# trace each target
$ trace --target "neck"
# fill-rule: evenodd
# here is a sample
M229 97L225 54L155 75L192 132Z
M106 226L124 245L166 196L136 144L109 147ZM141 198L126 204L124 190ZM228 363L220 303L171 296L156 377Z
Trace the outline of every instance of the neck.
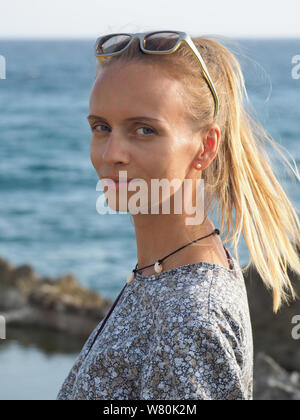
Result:
M138 268L154 264L159 259L161 259L181 247L203 236L211 234L215 228L214 224L207 217L201 225L186 225L184 216L177 214L168 214L148 215L140 214L133 216L137 245ZM163 271L176 267L200 261L204 261L214 246L220 242L219 235L212 235L206 238L189 245L171 255L163 261ZM146 269L147 273L154 272L154 266Z

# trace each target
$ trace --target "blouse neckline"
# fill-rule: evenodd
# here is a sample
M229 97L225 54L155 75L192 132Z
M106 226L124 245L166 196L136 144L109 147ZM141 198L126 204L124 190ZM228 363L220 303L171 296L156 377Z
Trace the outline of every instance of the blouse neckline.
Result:
M159 273L146 276L136 272L134 277L138 280L157 280L164 276L172 275L177 273L179 271L187 271L191 268L204 267L214 269L222 270L228 273L236 273L236 263L234 259L228 249L223 245L224 248L227 255L229 264L231 268L227 268L219 264L202 261L188 264L172 268L168 270Z

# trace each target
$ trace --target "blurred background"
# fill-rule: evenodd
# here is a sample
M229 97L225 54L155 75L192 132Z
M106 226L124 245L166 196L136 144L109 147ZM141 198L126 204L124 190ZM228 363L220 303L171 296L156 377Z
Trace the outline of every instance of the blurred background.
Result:
M246 1L215 1L211 4L189 1L122 2L80 1L28 1L11 0L2 4L0 20L0 55L6 58L6 78L0 79L0 257L13 266L29 265L37 275L51 278L72 274L80 285L112 301L116 298L130 272L136 264L136 245L133 225L129 214L98 215L95 203L100 193L95 190L98 178L89 158L90 129L86 119L89 109L89 95L95 76L94 41L100 34L114 32L135 32L166 29L187 31L191 36L210 35L224 36L238 44L234 52L242 65L249 97L259 121L277 142L287 148L299 166L300 69L295 68L300 61L300 29L298 20L300 8L299 1L276 2ZM45 328L23 327L8 324L6 330L6 340L0 340L0 399L55 399L59 389L91 330L88 326L85 334L77 335ZM300 208L300 185L292 182L275 157L272 162L286 192L296 207ZM239 249L240 264L247 265L248 252L242 239ZM216 215L211 215L213 222L218 226Z

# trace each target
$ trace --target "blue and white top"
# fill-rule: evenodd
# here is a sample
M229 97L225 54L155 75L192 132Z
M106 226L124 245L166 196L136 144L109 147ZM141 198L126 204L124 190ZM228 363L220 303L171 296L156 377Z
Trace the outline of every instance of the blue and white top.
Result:
M101 321L88 338L57 395L57 400L182 400L186 399L205 400L253 400L253 349L252 330L246 289L243 274L236 260L224 246L231 263L230 269L214 263L198 262L182 266L148 276L143 276L137 272L133 282L124 286L105 319Z

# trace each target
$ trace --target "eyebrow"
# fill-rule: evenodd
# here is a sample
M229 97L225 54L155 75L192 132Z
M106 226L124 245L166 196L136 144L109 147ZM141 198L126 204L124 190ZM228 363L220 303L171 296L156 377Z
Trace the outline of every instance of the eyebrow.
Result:
M166 123L162 120L160 120L156 118L153 118L145 116L138 116L134 117L131 117L124 120L125 121L142 120L147 120L156 121L164 123ZM94 115L88 115L87 118L89 120L101 120L106 121L106 119L100 116Z

